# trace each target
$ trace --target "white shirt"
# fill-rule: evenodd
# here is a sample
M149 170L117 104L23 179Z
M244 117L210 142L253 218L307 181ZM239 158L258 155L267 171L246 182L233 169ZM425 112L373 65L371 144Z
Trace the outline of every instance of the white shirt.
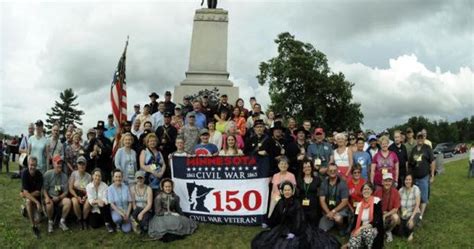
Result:
M158 127L163 125L164 123L164 117L163 113L162 113L158 111L159 112L157 112L152 115L153 123L153 130L156 130Z
M95 200L103 200L105 204L109 203L107 201L107 191L108 185L103 182L101 182L98 188L97 192L93 182L91 182L86 186L86 190L89 204L91 204L93 213L99 213L100 215L100 210L98 204L92 205L92 201Z
M360 214L360 210L361 208L362 202L359 202L357 205L355 213L357 215L362 215L361 219L362 223L361 225L364 225L369 223L369 218L370 220L369 213L369 209L367 208L362 210L362 214ZM374 204L377 204L380 200L380 198L376 197L374 197Z

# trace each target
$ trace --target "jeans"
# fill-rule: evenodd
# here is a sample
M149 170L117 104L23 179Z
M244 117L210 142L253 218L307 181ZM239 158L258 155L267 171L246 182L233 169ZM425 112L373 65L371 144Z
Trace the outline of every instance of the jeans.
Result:
M123 217L117 212L113 210L112 210L111 214L113 222L117 225L117 229L121 228L122 231L126 233L130 232L131 230L131 223L129 219L127 222L125 222L123 221Z
M416 178L415 180L415 184L419 187L421 194L421 203L428 203L429 199L430 178L430 175L429 174L422 178Z

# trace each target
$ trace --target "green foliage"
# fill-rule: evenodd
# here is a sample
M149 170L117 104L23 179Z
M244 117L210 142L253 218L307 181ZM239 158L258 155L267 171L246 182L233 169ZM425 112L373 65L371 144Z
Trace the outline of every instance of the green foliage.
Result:
M300 124L305 119L310 120L314 125L329 129L341 131L346 130L357 130L363 122L363 115L360 110L360 103L352 103L352 88L354 84L347 81L343 73L331 73L325 53L317 50L309 43L304 43L295 39L290 33L281 33L275 41L278 45L278 55L259 65L260 73L257 78L260 85L268 84L272 103L270 108L287 116L295 117Z
M450 123L447 120L431 121L426 118L422 116L408 118L407 122L403 124L395 126L389 129L390 134L393 134L393 131L398 129L405 131L407 127L411 127L415 132L421 131L423 128L427 130L428 138L435 144L442 142L466 142L474 140L474 116L471 116L470 119L466 118L462 119L462 120Z
M43 221L40 228L42 236L40 240L34 239L29 221L20 215L19 207L22 202L18 194L21 182L17 179L13 180L1 172L0 177L0 227L0 242L1 248L197 248L201 249L214 248L249 248L251 240L261 229L257 227L253 227L200 224L196 233L182 240L166 243L158 241L151 241L146 237L133 234L127 234L120 233L108 234L104 228L80 231L78 225L70 225L71 231L63 232L58 228L51 234L47 234L47 222ZM474 244L474 220L471 205L474 201L474 196L471 191L474 187L474 179L467 179L468 164L466 158L445 165L446 173L437 176L432 189L430 203L423 218L422 226L415 230L414 240L410 243L405 239L395 236L392 243L386 244L385 248L471 248ZM339 238L341 242L347 242L347 239Z
M69 88L60 93L60 101L55 101L55 106L51 107L52 112L46 114L48 117L45 125L48 130L50 134L50 130L55 123L59 124L60 130L60 134L64 135L68 125L72 123L78 125L82 125L81 117L85 113L81 110L77 109L78 103L74 103L78 97L71 88Z
M197 93L193 95L189 96L191 97L191 103L195 100L199 100L203 98L205 96L207 96L208 100L210 106L216 106L218 103L220 99L220 95L219 90L217 87L213 87L215 88L211 90L205 89L201 90Z

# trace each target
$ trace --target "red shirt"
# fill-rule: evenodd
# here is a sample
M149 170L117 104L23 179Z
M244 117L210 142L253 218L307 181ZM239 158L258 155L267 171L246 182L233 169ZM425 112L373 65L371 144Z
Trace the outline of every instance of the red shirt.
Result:
M400 208L400 197L399 193L396 189L392 187L389 192L384 191L382 187L376 190L374 196L379 197L382 201L382 211L387 212L388 212L395 208L398 209Z
M347 183L349 194L350 195L349 202L352 207L354 207L354 203L359 202L363 199L361 189L365 181L363 178L360 178L358 184L355 184L352 179L352 177L348 179Z

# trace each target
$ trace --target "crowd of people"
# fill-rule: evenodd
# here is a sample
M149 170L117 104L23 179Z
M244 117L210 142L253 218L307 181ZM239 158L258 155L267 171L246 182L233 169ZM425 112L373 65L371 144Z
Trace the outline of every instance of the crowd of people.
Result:
M70 217L75 217L81 229L104 227L110 232L119 231L147 234L154 239L170 241L192 234L197 228L196 222L183 215L180 206L180 197L174 193L169 160L174 156L230 156L249 155L269 158L271 179L268 214L262 226L264 230L252 240L252 248L267 248L279 244L286 246L305 245L309 247L340 247L339 242L327 231L334 229L350 240L345 246L351 248L382 248L383 244L392 241L394 233L413 239L413 231L422 220L429 200L430 185L435 179L434 155L425 129L415 133L410 127L405 131L394 131L391 138L387 131L377 134L360 131L340 131L328 132L305 119L299 127L294 117L285 117L273 111L264 112L255 97L250 98L249 109L245 107L244 100L240 98L232 105L224 93L216 105L211 105L207 96L196 98L185 96L181 105L171 102L171 92L166 92L164 101L160 101L157 93L150 94L150 103L143 106L134 105L134 113L119 128L114 122L113 115L109 115L106 122L100 121L84 135L81 129L70 123L63 138L59 135L59 125L53 125L50 138L46 138L43 122L39 120L28 127L29 133L21 142L28 155L27 165L21 172L22 187L21 196L24 200L25 216L29 217L35 237L41 236L38 226L43 212L48 221L48 232L52 233L57 223L62 230L69 230ZM113 142L119 142L120 148L113 152Z

